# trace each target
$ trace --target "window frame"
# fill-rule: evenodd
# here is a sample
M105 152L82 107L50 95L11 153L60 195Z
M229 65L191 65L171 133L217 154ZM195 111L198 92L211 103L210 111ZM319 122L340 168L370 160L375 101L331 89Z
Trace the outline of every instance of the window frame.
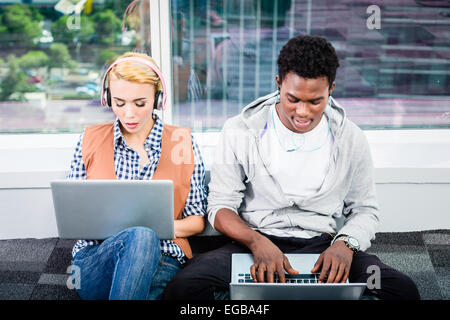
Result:
M149 12L150 16L150 23L151 53L152 57L159 66L165 80L167 92L165 92L167 98L166 109L160 112L160 115L164 123L173 124L173 88L172 65L171 38L171 18L170 1L164 0L149 0L150 4L150 8Z

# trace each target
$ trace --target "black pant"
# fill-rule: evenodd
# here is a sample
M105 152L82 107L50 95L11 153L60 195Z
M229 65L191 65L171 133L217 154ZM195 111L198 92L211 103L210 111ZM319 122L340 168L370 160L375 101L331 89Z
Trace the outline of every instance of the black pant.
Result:
M248 248L234 241L214 250L201 254L188 261L184 268L173 278L166 288L164 294L164 299L189 299L212 300L219 293L228 291L231 278L231 253L251 253ZM365 290L363 295L389 300L398 299L419 300L420 296L417 288L413 281L406 275L382 263L377 256L360 251L354 254L349 277L349 282L366 283L372 273L368 273L367 268L372 265L380 267L380 289ZM321 253L329 247L332 239L332 235L324 234L323 235L309 239L270 236L266 235L284 253Z

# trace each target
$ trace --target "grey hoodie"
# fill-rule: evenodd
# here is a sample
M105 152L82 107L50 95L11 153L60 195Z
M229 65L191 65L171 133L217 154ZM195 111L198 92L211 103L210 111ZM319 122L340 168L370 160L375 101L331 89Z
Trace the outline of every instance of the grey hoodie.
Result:
M344 109L331 97L331 108L326 108L325 115L330 118L330 126L334 139L332 155L328 172L322 185L317 193L309 197L296 200L292 198L288 199L273 176L270 154L266 154L260 144L264 134L270 108L277 100L277 94L273 93L256 100L245 107L240 114L227 120L224 124L219 142L216 148L214 162L211 168L211 181L209 185L208 206L207 210L209 222L214 226L215 215L220 208L227 208L239 214L245 223L253 229L271 235L309 238L325 233L347 234L358 239L362 251L370 247L370 241L374 239L377 226L379 222L379 210L375 192L375 185L373 175L373 165L369 145L363 131L346 117ZM336 218L345 217L343 228L337 231Z

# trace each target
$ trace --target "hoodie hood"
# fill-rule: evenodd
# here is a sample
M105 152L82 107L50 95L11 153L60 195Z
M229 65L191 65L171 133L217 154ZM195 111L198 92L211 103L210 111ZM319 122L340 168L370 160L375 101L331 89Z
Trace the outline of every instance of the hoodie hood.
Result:
M247 127L253 132L258 132L259 137L263 136L267 127L267 115L270 109L269 107L275 103L279 102L278 91L259 98L246 106L241 112L240 116ZM331 108L326 108L324 112L327 117L330 118L330 128L333 135L336 140L340 138L342 134L346 121L346 112L333 97L330 96Z

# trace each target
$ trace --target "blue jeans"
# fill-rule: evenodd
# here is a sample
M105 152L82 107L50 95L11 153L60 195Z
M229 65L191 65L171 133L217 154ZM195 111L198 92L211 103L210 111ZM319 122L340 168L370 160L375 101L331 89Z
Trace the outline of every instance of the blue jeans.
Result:
M79 267L80 282L77 291L82 299L94 300L120 300L124 299L137 300L155 300L160 298L167 284L171 279L181 268L181 264L174 258L165 255L161 255L159 238L153 230L143 227L131 227L103 241L100 245L89 246L79 251L72 260L72 265Z

